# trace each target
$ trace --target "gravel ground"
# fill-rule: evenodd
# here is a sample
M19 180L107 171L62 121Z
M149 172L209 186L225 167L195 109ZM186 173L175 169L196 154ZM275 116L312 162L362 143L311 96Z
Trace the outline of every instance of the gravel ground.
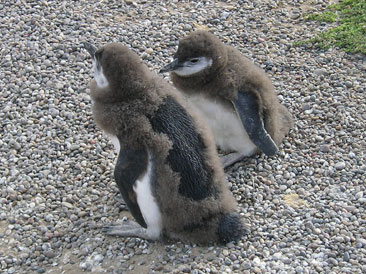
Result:
M0 104L1 129L0 150L0 265L1 273L79 273L85 271L96 273L333 273L366 273L366 148L366 58L358 55L348 55L337 49L321 51L309 46L292 47L294 41L308 38L329 26L303 20L302 16L310 10L322 10L329 1L323 0L281 2L269 0L254 5L246 1L172 1L166 5L151 1L84 0L80 1L14 1L2 0L0 4L1 57L0 83L1 87ZM154 243L139 239L108 237L101 233L100 226L130 218L112 177L115 156L112 146L95 125L91 115L88 83L91 78L91 61L86 51L79 48L82 41L89 41L99 46L108 42L119 41L129 46L139 54L152 70L156 71L170 60L177 46L177 40L198 27L208 27L224 41L238 48L247 56L266 70L272 79L280 99L295 116L295 126L275 157L258 156L238 164L227 172L232 191L238 201L241 214L250 227L250 234L236 244L206 247L179 243Z

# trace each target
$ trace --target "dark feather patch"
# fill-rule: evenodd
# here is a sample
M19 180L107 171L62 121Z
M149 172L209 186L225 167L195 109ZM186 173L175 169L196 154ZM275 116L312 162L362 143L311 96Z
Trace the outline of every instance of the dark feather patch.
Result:
M133 188L134 184L147 170L148 161L148 157L147 152L143 150L121 149L119 153L118 159L115 168L114 172L114 176L120 191L124 200L132 215L141 226L147 228L145 221L141 213L137 200L136 194Z
M151 120L152 128L157 132L166 134L173 143L173 147L170 151L167 160L173 171L179 173L181 178L179 189L179 193L184 196L196 200L201 200L211 195L215 195L215 190L210 181L211 176L210 172L205 166L203 152L205 147L200 135L197 133L192 119L183 107L178 104L172 97L167 97L154 116Z

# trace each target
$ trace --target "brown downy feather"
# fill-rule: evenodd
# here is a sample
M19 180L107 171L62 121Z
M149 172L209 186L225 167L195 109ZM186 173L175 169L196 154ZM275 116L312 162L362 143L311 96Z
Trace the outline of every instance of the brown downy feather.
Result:
M105 75L110 84L107 88L99 89L94 80L91 84L91 96L94 102L92 109L94 117L98 126L108 133L119 136L121 148L138 149L147 148L153 157L155 168L155 179L153 192L162 214L164 231L168 234L178 235L179 239L202 243L219 240L218 229L221 217L235 212L237 204L234 198L230 192L219 160L211 133L203 124L196 115L192 113L179 96L167 82L151 72L147 68L133 52L126 47L114 43L103 47L100 61ZM168 96L174 98L189 114L192 119L195 128L202 140L205 148L203 152L206 168L211 177L210 182L217 192L215 196L210 196L204 199L196 201L187 198L179 194L178 190L181 178L179 173L173 171L166 158L173 144L167 135L158 133L153 130L149 119L154 116ZM190 232L189 227L193 222L198 225Z
M181 61L185 60L188 57L197 57L204 56L213 59L213 64L208 68L194 75L188 76L180 76L172 71L171 78L174 86L187 95L203 93L210 97L218 97L224 100L234 101L237 97L237 92L251 92L255 94L260 102L260 114L264 120L266 130L271 136L277 145L281 143L283 139L293 125L293 120L291 114L284 106L280 104L274 92L273 86L270 80L263 70L254 64L233 47L224 45L219 39L212 34L204 30L200 30L192 33L179 41L179 46L177 52L174 57Z

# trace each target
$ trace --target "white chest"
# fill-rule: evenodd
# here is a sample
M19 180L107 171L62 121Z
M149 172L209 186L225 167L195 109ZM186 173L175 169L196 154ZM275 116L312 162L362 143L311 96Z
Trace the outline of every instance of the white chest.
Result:
M240 120L234 108L230 106L226 106L202 95L193 95L187 99L196 111L204 120L210 128L214 136L216 144L220 149L226 152L240 152L245 156L252 156L256 151L256 145L251 141Z

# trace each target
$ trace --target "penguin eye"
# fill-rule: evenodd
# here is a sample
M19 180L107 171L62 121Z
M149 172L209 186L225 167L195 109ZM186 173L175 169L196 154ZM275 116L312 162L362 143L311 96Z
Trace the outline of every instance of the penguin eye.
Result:
M200 60L198 58L194 58L189 60L191 61L189 62L194 63L196 63Z

